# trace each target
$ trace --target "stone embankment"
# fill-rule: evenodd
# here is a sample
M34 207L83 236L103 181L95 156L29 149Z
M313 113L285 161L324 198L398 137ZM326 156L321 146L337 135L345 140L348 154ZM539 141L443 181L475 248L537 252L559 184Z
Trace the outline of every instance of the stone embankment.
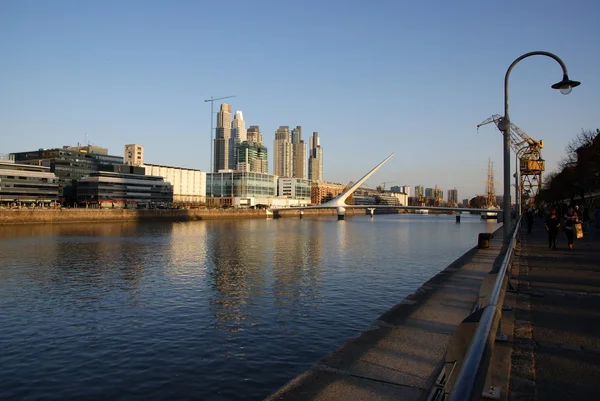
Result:
M117 209L66 209L0 209L0 225L17 224L62 223L67 223L125 221L185 221L231 219L262 219L270 217L265 210L249 209ZM332 210L304 210L304 216L319 215L335 215L336 211ZM298 218L300 213L296 210L279 212L279 217ZM346 214L364 214L365 210L349 210Z

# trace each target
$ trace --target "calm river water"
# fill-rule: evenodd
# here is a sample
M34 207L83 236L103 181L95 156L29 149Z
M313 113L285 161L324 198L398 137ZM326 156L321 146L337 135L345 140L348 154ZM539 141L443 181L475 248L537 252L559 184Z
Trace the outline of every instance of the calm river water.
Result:
M349 338L368 328L371 322L477 243L477 233L495 231L496 223L463 214L461 225L451 216L417 215L377 215L374 219L359 215L340 222L333 217L269 220L211 221L180 223L101 223L77 225L0 226L0 399L36 400L40 399L115 400L181 399L212 400L261 400Z

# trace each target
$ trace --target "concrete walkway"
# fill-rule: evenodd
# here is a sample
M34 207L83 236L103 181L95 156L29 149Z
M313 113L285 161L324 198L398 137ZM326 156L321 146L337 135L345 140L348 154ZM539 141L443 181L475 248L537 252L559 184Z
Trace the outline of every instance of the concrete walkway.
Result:
M460 322L469 315L477 299L480 286L484 277L498 261L502 241L498 236L491 241L489 249L473 249L426 283L417 291L375 321L373 326L356 338L351 339L318 362L315 366L289 382L267 399L271 400L399 400L418 401L426 398L443 366L446 349L452 333Z
M543 221L536 219L532 233L528 235L524 228L521 232L521 248L519 262L516 315L509 394L509 400L547 401L558 400L600 400L600 229L589 228L582 239L574 240L574 251L568 251L564 232L560 232L556 251L549 249Z

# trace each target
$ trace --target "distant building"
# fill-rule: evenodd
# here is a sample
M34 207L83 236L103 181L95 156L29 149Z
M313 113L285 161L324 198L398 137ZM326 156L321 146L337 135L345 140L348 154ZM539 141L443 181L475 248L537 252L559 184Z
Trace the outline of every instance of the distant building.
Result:
M156 205L165 205L173 203L173 192L172 185L165 181L163 177L159 177L113 172L103 172L94 172L77 181L77 202L81 205L90 205L94 207L105 208L147 208Z
M425 188L424 197L429 199L434 198L434 189L432 188Z
M125 145L125 152L124 156L125 164L140 167L142 170L134 170L130 172L150 176L157 176L162 177L173 186L173 202L179 204L197 204L205 201L206 193L206 173L200 170L185 168L145 163L143 152L143 146L138 144Z
M306 145L302 138L302 126L298 126L292 130L291 134L292 152L292 176L297 178L306 179L307 175L306 169L307 159Z
M220 106L220 110L217 114L216 136L214 142L214 164L212 167L214 172L224 169L229 169L230 167L229 158L230 154L229 150L231 134L231 105L224 103Z
M260 143L247 141L240 144L237 149L236 159L238 162L236 169L238 171L251 172L268 173L268 152L266 147Z
M136 144L128 144L130 145L125 145L124 164L128 165L139 166L144 163L144 149L142 145Z
M311 188L311 204L318 205L326 202L332 199L337 196L341 193L346 189L346 185L338 183L334 183L322 181L312 181Z
M276 130L273 148L273 174L282 177L292 177L292 146L289 128L288 126L281 126Z
M415 186L415 191L414 196L417 200L422 199L423 199L424 195L424 188L422 185L419 185Z
M458 203L458 190L455 188L447 191L447 198L448 204L452 206L456 206Z
M172 185L173 195L173 203L180 204L196 204L205 202L206 196L206 173L202 171L193 169L178 167L166 166L150 164L144 164L145 175L150 176L159 176L163 178Z
M309 201L311 200L311 183L308 179L285 177L280 177L278 180L278 196L302 200Z
M467 207L471 206L469 204L470 200L468 199L463 199L462 202L463 207Z
M309 148L308 171L308 178L314 181L323 181L323 150L320 145L320 140L317 132L313 132L313 136L309 138Z
M408 196L410 196L410 186L406 185L402 186L392 186L390 189L391 192L396 193L400 193L405 194Z
M407 206L409 195L403 192L386 192L380 195L379 204L387 204L394 205Z
M236 169L238 164L237 156L238 154L237 149L239 145L247 141L247 131L245 126L245 122L243 118L243 114L241 110L237 110L235 113L234 118L231 124L231 134L229 146L229 169Z
M262 134L260 130L259 126L250 126L247 130L247 134L246 132L248 142L254 142L259 144L263 144Z
M79 179L97 171L114 171L114 166L123 165L124 159L120 156L112 156L107 154L107 149L90 145L73 147L65 146L63 148L41 149L33 151L11 153L9 157L17 163L50 167L50 171L54 173L58 178L59 198L59 202L71 205L75 202L75 182Z
M58 183L58 178L51 172L49 167L21 164L16 164L11 161L4 160L0 162L0 206L28 206L32 205L39 206L49 206L54 204L58 199L59 194Z

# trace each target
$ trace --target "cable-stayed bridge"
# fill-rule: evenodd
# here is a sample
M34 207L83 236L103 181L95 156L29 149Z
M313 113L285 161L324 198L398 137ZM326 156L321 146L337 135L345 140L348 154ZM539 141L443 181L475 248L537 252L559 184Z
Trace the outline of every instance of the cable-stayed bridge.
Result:
M302 206L294 207L272 208L270 209L276 216L279 211L297 210L301 212L304 210L327 209L337 209L338 220L344 219L346 209L351 208L355 209L357 208L370 210L372 216L374 209L417 210L422 210L446 212L490 212L497 213L500 219L502 215L502 210L496 209L480 209L460 207L441 207L419 206L374 205L348 205L344 202L349 197L375 173L385 163L395 155L392 153L353 185L331 200L322 204L313 206Z

